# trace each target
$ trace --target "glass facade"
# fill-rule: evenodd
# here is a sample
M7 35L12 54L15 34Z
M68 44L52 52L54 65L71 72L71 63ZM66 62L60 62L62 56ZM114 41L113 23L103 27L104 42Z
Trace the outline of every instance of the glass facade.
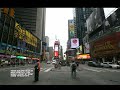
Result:
M85 35L85 32L87 29L85 25L87 19L90 15L92 12L92 8L77 8L75 9L76 15L76 20L75 25L76 25L75 29L77 33L77 37L78 37L80 41L79 40L79 45L83 44L82 43L82 40Z

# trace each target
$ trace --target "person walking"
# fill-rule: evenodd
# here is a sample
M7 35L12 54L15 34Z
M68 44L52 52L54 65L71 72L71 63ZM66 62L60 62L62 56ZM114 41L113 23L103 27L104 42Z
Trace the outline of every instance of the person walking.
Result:
M75 78L76 78L76 72L77 66L75 62L76 61L72 61L71 68L71 76Z
M40 66L40 61L38 59L37 62L34 68L35 68L35 71L34 80L35 78L34 82L38 81L39 79Z

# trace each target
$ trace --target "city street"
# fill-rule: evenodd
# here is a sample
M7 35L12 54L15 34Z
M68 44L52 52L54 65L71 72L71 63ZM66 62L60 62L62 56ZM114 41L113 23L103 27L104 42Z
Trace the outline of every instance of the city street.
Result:
M120 76L119 78L120 73L120 69L101 68L91 67L86 65L80 64L79 68L77 70L77 75L76 79L72 78L71 75L70 71L70 67L66 66L61 67L61 69L55 69L52 64L48 64L42 63L41 66L41 71L39 75L39 81L37 82L33 82L34 80L34 75L27 77L10 77L10 71L13 70L22 70L29 69L34 70L34 65L28 65L19 67L15 67L0 69L0 85L119 85L120 83Z

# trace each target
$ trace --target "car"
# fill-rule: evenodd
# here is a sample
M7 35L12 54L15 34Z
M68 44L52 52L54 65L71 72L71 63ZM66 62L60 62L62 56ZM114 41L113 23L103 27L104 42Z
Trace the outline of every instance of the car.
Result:
M111 64L112 66L112 62L104 62L100 64L102 65L100 66L108 68L112 68Z
M66 66L67 62L66 64L66 61L62 60L58 63L62 66Z
M51 62L52 61L47 61L47 64L50 64Z
M88 66L98 67L102 67L101 64L93 61L89 61L88 63L87 61Z
M110 64L110 67L116 69L120 69L120 65L114 64Z
M56 64L57 63L56 60L52 60L52 64Z
M97 63L93 61L89 61L88 64L88 66L91 66L96 67L97 65Z

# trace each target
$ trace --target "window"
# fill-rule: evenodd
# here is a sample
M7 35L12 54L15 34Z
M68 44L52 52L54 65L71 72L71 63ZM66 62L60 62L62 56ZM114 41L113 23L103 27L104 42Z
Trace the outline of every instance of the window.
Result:
M0 19L0 39L1 39L3 31L3 23Z
M8 44L12 45L13 37L13 35L9 35L9 37Z
M5 37L2 37L2 42L7 43L8 37L9 29L8 25L5 25L3 31L3 36Z

